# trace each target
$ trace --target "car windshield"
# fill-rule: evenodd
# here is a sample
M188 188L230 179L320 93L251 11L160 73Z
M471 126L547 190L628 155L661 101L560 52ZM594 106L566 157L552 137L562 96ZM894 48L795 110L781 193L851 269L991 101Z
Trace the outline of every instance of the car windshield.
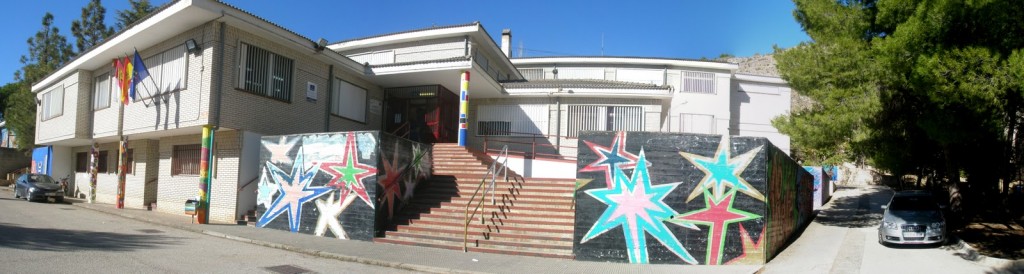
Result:
M923 196L904 196L900 197L894 197L889 207L890 210L899 211L927 211L938 210L938 206L931 197Z
M54 184L55 182L51 177L47 175L37 174L27 175L27 180L28 182L37 183Z

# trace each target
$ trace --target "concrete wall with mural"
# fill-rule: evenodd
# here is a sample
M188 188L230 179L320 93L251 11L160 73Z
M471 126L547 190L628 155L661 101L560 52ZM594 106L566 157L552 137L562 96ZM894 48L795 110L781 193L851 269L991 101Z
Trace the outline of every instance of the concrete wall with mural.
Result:
M813 197L813 209L819 209L830 200L832 192L832 176L826 171L829 169L819 166L804 166L804 169L812 175L813 179L813 188L814 192Z
M261 145L257 202L257 227L277 229L340 239L371 240L409 197L418 182L430 175L429 146L373 131L358 131L261 137ZM418 159L420 164L413 164Z
M580 137L577 169L576 214L574 237L574 252L577 260L669 264L763 264L775 254L769 247L777 238L784 241L790 238L799 226L810 220L810 203L805 209L796 209L804 201L811 202L810 191L801 191L799 175L810 178L802 168L764 138L693 134L645 132L585 132ZM783 169L794 176L776 176ZM806 181L806 189L810 190L810 181ZM788 214L779 217L771 214Z
M767 240L763 242L765 253L765 258L769 260L775 257L794 234L811 221L813 217L813 177L796 162L778 148L774 147L768 151L766 162L768 173L769 200L768 207L768 219L769 227L765 232Z

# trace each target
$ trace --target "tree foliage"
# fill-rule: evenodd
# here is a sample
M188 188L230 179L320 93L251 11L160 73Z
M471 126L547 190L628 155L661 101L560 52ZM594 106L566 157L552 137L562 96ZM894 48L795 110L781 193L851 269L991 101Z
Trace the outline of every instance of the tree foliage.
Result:
M150 4L149 0L129 0L130 8L125 10L121 10L117 11L117 21L116 25L118 30L124 29L146 16L158 8Z
M795 91L816 101L815 107L775 119L772 123L791 138L800 156L811 163L833 163L855 160L867 160L876 167L898 174L918 174L958 182L962 174L980 188L993 188L1000 179L1005 183L1020 179L1024 136L1021 128L1024 109L1024 42L1024 20L1019 20L1024 8L1018 1L1003 0L962 1L946 0L796 0L794 17L813 40L790 49L776 49L776 58L781 75Z
M22 55L20 61L23 66L21 70L15 73L17 89L6 98L5 117L11 130L18 135L17 144L20 149L28 150L34 146L34 140L36 116L36 95L31 92L31 85L40 80L63 65L74 56L73 49L66 39L53 24L54 18L52 14L47 13L43 16L41 29L32 37L27 40L28 48L28 55Z
M84 52L113 34L116 31L111 27L107 27L104 21L105 20L106 10L102 5L100 0L92 0L86 6L82 8L80 19L72 21L71 26L71 30L76 40L76 45L79 52Z

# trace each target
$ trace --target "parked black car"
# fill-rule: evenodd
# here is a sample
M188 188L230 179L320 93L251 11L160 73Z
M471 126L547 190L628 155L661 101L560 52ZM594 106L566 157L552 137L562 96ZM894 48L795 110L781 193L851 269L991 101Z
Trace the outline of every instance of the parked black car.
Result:
M63 202L63 194L60 186L51 176L44 174L23 174L16 180L14 192L15 198L23 198L29 201L40 199L47 200L52 197L59 203Z

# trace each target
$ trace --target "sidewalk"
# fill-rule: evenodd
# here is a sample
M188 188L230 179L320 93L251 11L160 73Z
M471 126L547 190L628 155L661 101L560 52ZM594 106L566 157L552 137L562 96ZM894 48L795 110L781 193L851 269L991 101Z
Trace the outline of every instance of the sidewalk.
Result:
M276 230L226 224L200 225L191 223L191 217L186 215L175 215L135 209L116 209L112 204L92 204L84 203L79 200L68 199L74 206L145 222L268 247L281 249L320 257L421 272L438 273L675 273L683 272L694 273L754 273L761 269L762 265L739 266L637 265L622 263L590 262L556 259L483 253L467 253L450 250L348 240L338 240Z

